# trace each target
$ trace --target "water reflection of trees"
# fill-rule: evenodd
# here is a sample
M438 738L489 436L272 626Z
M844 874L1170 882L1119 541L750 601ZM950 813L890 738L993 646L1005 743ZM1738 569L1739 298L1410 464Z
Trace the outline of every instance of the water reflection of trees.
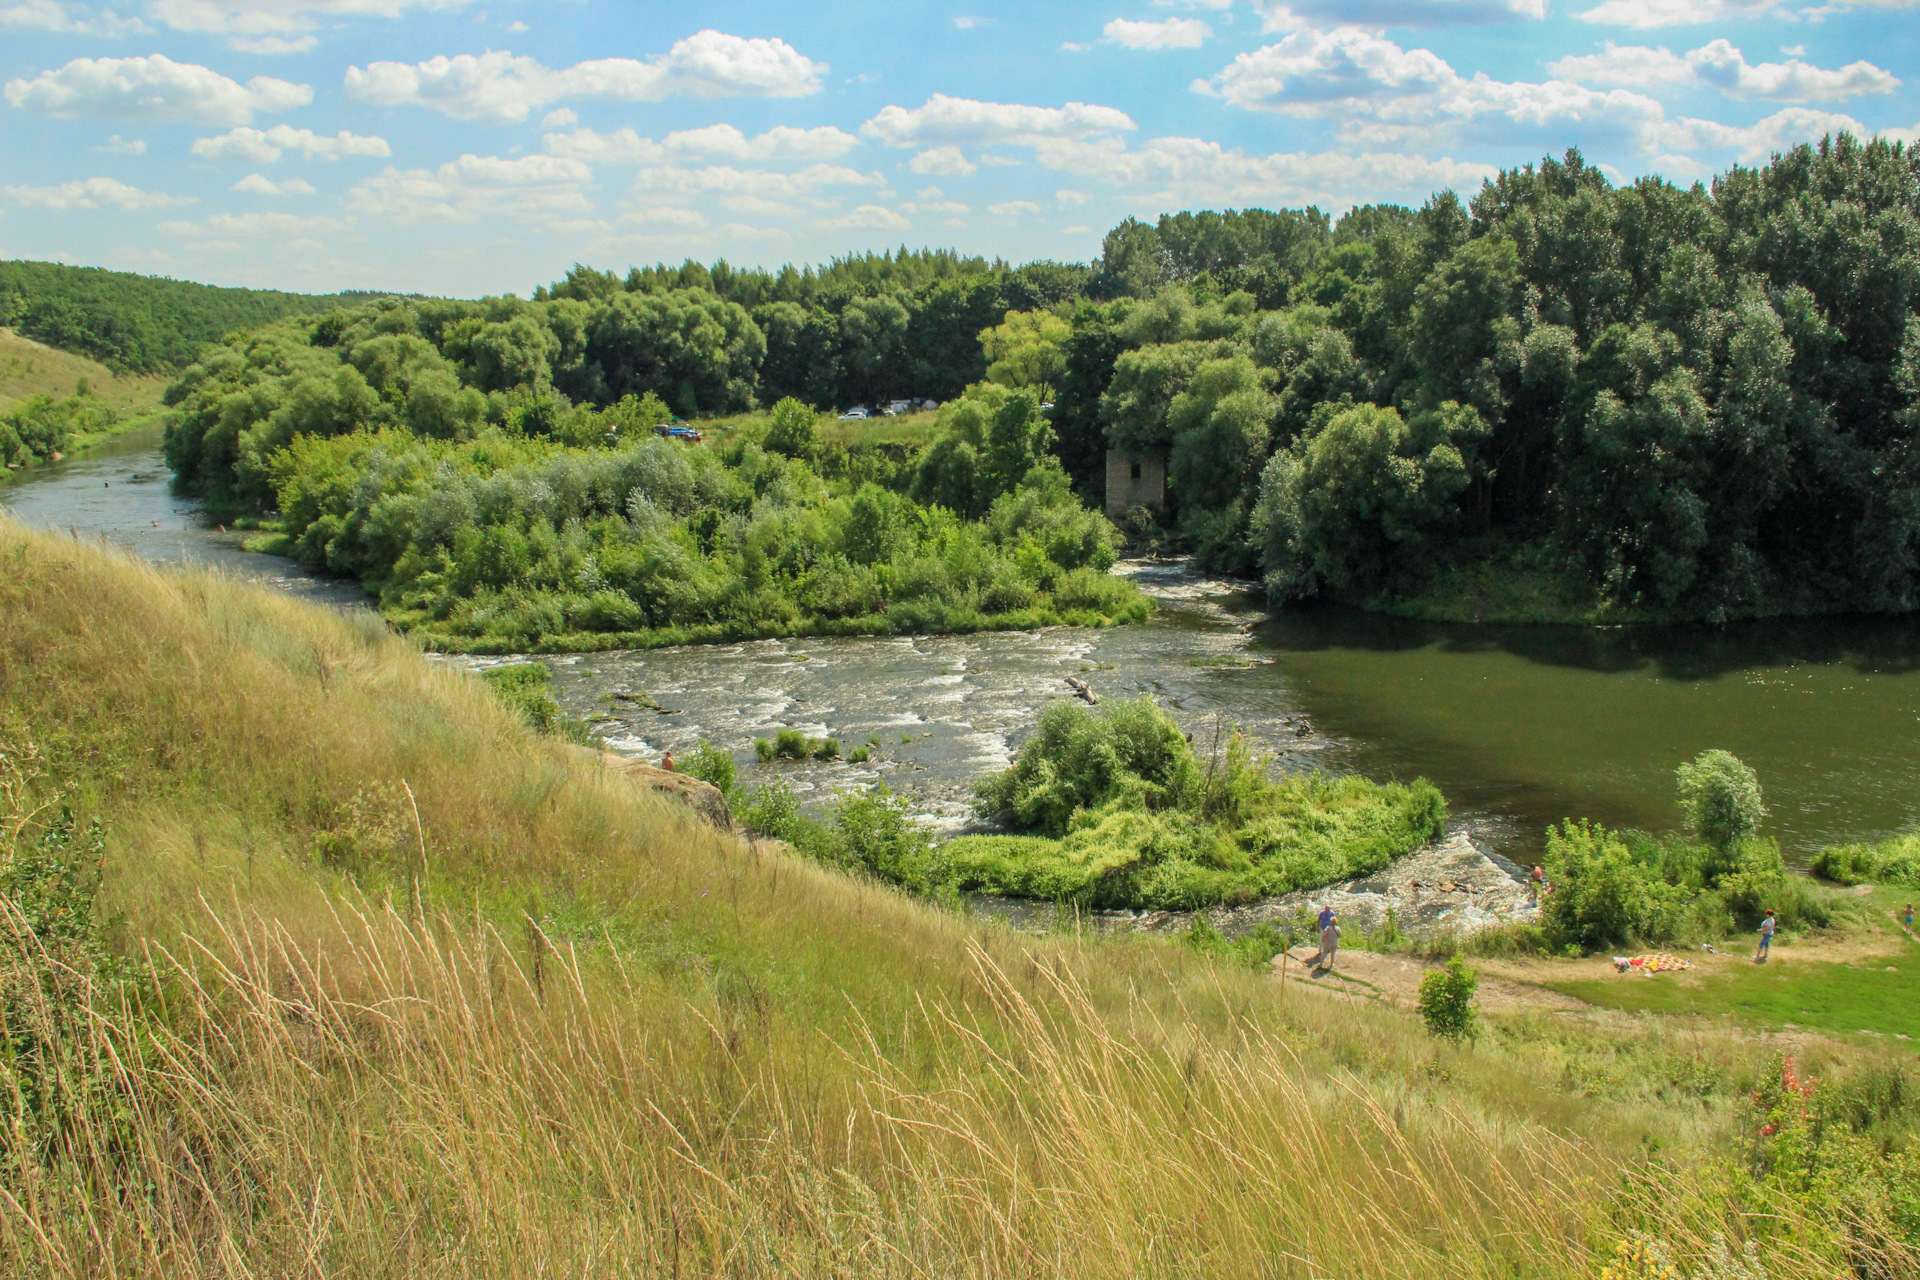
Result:
M1453 653L1504 652L1539 664L1615 674L1651 668L1664 678L1700 681L1751 668L1797 664L1847 666L1858 672L1895 675L1920 670L1920 615L1846 616L1766 619L1719 625L1588 627L1441 623L1372 614L1340 605L1290 605L1259 626L1254 637L1261 646L1304 652L1339 649L1397 652L1435 648Z

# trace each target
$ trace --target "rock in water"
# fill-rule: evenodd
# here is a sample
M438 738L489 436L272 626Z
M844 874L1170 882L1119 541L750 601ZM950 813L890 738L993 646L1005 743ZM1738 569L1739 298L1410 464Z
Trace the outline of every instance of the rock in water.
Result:
M704 820L721 831L731 833L734 829L726 799L715 786L682 773L666 771L639 760L603 751L599 757L609 769L626 777L629 781L685 804Z

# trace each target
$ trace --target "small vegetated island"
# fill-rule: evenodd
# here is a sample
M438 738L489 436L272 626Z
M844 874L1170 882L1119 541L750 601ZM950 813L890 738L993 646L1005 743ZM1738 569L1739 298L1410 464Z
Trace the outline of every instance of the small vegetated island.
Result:
M391 619L440 649L481 653L584 650L792 635L917 633L1138 621L1151 607L1132 584L1108 575L1119 537L1104 516L1083 506L1050 450L1052 434L1035 391L978 383L941 410L924 451L845 446L821 438L814 409L786 397L764 419L706 449L654 435L673 415L652 389L633 395L639 367L680 362L694 406L747 409L764 342L741 308L683 294L622 297L609 303L390 302L260 329L204 356L171 391L179 409L165 444L170 464L222 510L278 510L279 537L262 545L361 580Z
M1232 731L1199 752L1165 711L1146 698L1093 712L1068 701L1050 707L1010 768L982 779L975 789L978 813L1023 834L965 836L936 844L897 797L882 789L841 801L824 821L801 815L794 794L776 783L743 798L747 820L819 859L939 897L975 892L1034 898L1095 908L1189 909L1241 903L1370 874L1442 833L1447 813L1442 795L1426 780L1382 785L1354 777L1291 776L1276 779L1245 737Z

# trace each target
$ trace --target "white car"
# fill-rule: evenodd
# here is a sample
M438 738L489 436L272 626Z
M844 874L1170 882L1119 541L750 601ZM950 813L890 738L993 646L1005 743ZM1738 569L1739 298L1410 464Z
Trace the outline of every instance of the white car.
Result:
M863 406L853 406L839 416L840 420L866 420L869 416L868 411Z

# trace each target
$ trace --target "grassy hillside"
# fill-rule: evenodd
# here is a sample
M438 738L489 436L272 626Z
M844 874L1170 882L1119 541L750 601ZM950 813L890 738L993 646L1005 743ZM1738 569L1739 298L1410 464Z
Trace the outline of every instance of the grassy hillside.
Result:
M232 331L262 325L289 315L313 313L367 300L372 294L309 295L219 286L55 263L14 260L0 262L0 322L41 342L132 373L153 374L184 368L206 346Z
M0 520L0 825L63 788L80 821L102 823L106 957L93 958L48 885L85 884L89 859L32 852L53 811L28 824L0 880L0 1003L11 1053L0 1059L0 1271L49 1276L975 1275L979 1276L1596 1277L1622 1246L1671 1254L1697 1280L1716 1256L1757 1242L1772 1280L1910 1269L1888 1195L1824 1207L1755 1161L1753 1091L1778 1071L1752 1041L1628 1020L1513 1020L1469 1050L1433 1042L1409 1015L1336 1001L1157 942L1020 937L805 862L726 839L633 790L576 749L528 735L474 680L426 660L371 616L319 609L205 576L174 576ZM1809 1043L1802 1064L1886 1103L1862 1132L1904 1143L1915 1082L1898 1063Z
M118 373L95 361L47 346L6 329L0 329L0 418L31 397L44 396L59 400L74 396L83 385L91 397L113 413L111 426L104 431L73 433L65 443L69 453L102 439L151 422L160 411L166 381L164 377Z
M59 398L73 395L83 379L92 394L127 418L142 417L157 411L168 380L163 377L120 374L94 360L48 346L7 329L0 329L0 413L32 395L47 395Z

